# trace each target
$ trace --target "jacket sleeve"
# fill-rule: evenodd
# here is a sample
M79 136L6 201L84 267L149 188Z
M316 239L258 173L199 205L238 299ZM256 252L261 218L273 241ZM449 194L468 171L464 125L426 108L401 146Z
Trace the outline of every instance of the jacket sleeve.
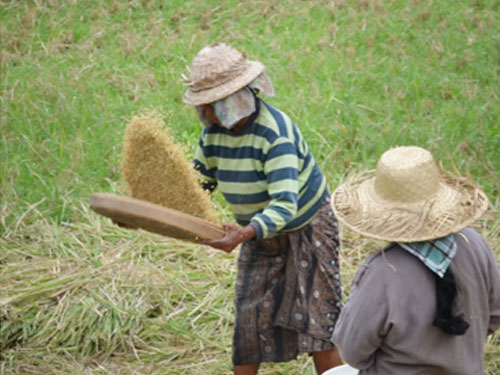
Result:
M274 143L267 153L264 165L264 171L266 178L268 193L271 199L263 211L252 218L252 224L257 232L257 238L266 238L280 230L296 216L298 204L298 188L299 184L298 179L299 175L298 168L298 158L296 149L293 143L283 138L279 138Z
M488 247L489 263L490 286L489 295L490 314L487 334L489 335L495 332L500 326L500 273L492 252Z
M360 267L353 281L351 292L346 303L341 312L332 336L332 340L338 348L343 359L352 366L359 369L366 369L374 365L375 353L382 343L384 337L389 331L391 326L388 321L389 299L386 293L387 289L383 277L370 266L370 259L378 254L372 254Z

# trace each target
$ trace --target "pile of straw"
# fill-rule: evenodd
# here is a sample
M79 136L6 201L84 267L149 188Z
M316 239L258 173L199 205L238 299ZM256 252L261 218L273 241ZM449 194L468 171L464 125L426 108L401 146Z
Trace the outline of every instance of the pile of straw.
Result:
M121 169L130 195L135 198L144 200L186 213L215 223L219 222L217 215L212 205L209 194L201 188L199 176L188 160L184 151L181 146L175 143L173 139L164 128L160 113L150 112L145 114L134 116L129 123L126 129L122 157Z
M40 212L27 212L24 221L7 226L0 241L0 374L46 375L89 374L221 374L217 367L227 359L231 341L232 304L235 269L232 257L220 257L219 253L195 245L152 237L144 233L122 230L103 217L98 217L84 204L71 208L75 219L73 223L56 224ZM209 361L197 371L190 366ZM26 238L36 239L27 243Z
M0 367L0 374L46 375L89 374L99 375L120 374L204 375L209 374L232 375L231 348L234 288L236 269L234 258L196 245L121 229L106 218L96 215L85 205L75 201L68 205L74 221L57 224L35 208L21 215L22 221L7 223L0 239ZM349 295L351 282L359 266L369 253L384 246L385 242L362 237L343 227L340 257L344 299ZM496 201L495 206L473 225L490 243L497 259L500 255L500 204ZM311 374L311 357L305 355L288 364L268 364L262 368L261 375L282 373L297 374ZM485 346L485 375L498 375L500 352L500 330L489 337Z

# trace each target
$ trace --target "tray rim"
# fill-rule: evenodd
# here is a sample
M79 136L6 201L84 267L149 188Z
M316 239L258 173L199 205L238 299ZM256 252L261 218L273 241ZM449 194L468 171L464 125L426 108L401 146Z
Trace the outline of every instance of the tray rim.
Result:
M221 239L225 233L223 227L192 215L147 201L131 197L109 193L95 193L91 196L90 205L91 209L99 214L114 219L113 213L133 217L133 220L123 223L137 225L137 220L143 220L156 223L162 226L172 227L192 234L197 237L203 240ZM157 231L150 230L147 226L138 225L139 228L155 233L163 234L168 236L168 234ZM185 240L184 238L179 238Z

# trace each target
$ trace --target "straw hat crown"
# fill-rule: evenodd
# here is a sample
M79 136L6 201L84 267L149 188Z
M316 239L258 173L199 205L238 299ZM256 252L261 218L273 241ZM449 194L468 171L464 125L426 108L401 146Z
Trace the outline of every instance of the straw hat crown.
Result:
M364 176L352 179L337 188L332 196L332 205L338 220L360 234L371 237L394 242L411 242L426 241L443 237L461 230L481 216L488 207L488 200L485 194L469 180L440 171L429 151L415 146L406 146L391 149L385 152L378 161L376 171Z
M409 203L416 202L428 199L435 195L439 188L440 179L440 175L431 153L424 149L410 146L397 148L383 154L378 163L377 166L374 184L374 190L380 197L389 201L404 203Z
M243 53L228 45L221 43L205 47L197 54L193 60L189 79L183 82L189 87L183 99L186 104L193 105L200 105L217 101L226 97L244 87L252 81L266 69L260 62L248 60Z

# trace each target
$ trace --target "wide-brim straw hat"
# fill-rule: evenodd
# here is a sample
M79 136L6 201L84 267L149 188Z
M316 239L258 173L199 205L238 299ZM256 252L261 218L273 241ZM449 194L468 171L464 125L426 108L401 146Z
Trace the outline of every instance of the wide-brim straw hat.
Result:
M190 77L183 82L189 87L184 95L183 100L186 104L196 106L214 102L224 98L244 87L255 79L265 70L265 66L261 62L248 60L243 53L228 45L221 43L205 47L196 55L190 69Z
M419 242L440 238L459 231L469 225L481 216L488 207L488 200L485 194L473 183L468 179L456 176L444 171L440 171L429 151L415 146L404 146L388 150L379 159L376 170L354 178L337 188L332 195L332 206L339 221L351 229L365 236L393 242Z

